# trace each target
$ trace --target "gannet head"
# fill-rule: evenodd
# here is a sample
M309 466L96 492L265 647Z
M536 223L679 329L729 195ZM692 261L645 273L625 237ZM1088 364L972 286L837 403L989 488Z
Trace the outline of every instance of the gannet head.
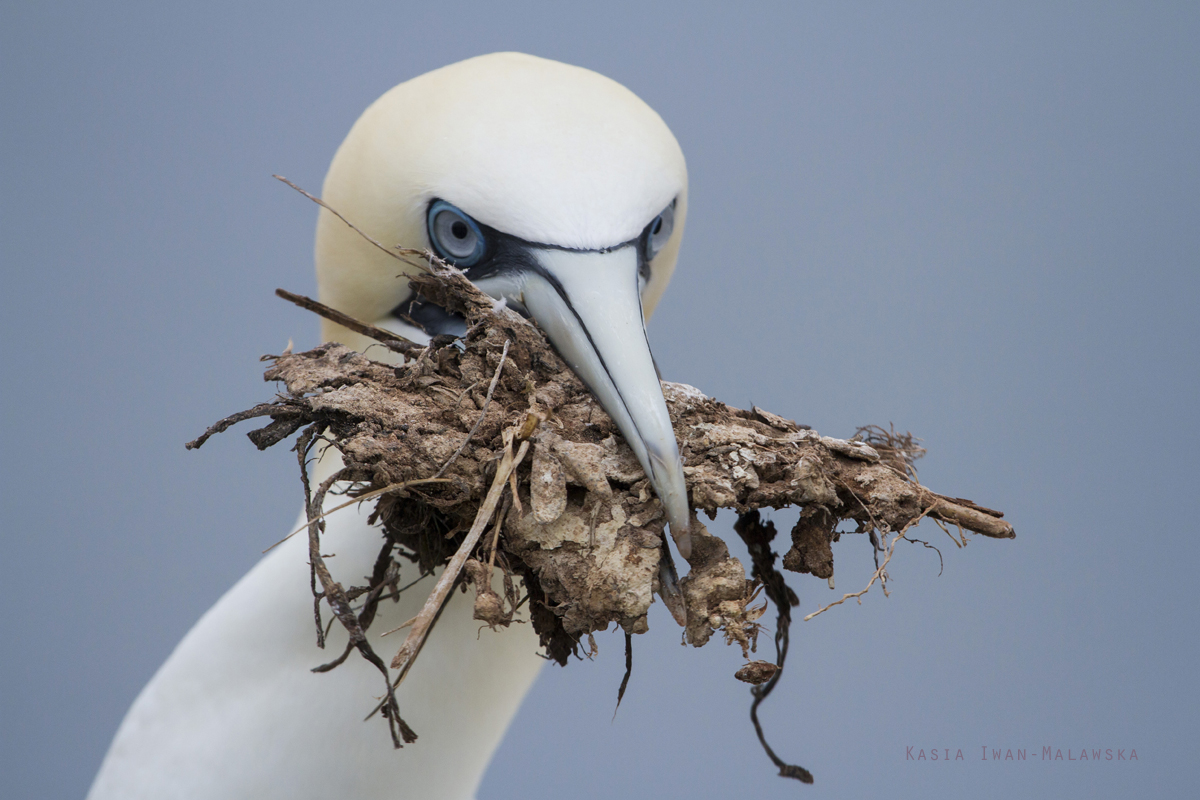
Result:
M483 290L530 314L614 420L641 463L665 508L672 535L685 559L690 555L690 515L681 461L643 326L667 285L677 259L687 207L687 170L679 145L661 118L626 87L588 70L522 54L502 53L473 58L431 72L394 87L366 110L337 151L324 184L323 198L356 226L385 245L429 249L458 266ZM317 228L316 260L322 302L379 326L397 328L397 314L409 316L429 333L462 332L461 322L434 308L415 304L401 272L414 270L381 252L323 209ZM325 322L324 337L361 347L367 343L342 327Z

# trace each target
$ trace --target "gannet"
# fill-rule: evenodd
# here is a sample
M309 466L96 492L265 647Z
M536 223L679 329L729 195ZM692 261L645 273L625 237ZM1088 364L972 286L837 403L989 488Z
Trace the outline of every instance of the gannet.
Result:
M534 318L615 421L651 479L682 555L688 556L689 510L682 466L644 329L674 270L687 211L687 172L680 147L663 120L621 84L585 69L514 52L469 59L419 76L388 91L364 112L334 156L321 194L329 205L380 243L430 250L462 270L487 293ZM336 629L325 652L315 648L306 540L295 536L269 553L200 619L135 700L117 733L88 797L94 800L153 798L470 798L541 665L537 638L528 624L479 635L470 597L456 592L397 695L402 714L420 740L395 752L382 719L362 720L381 691L379 672L357 657L324 675L310 672L344 647L344 633ZM438 333L462 333L461 319L413 299L403 267L324 209L319 216L315 247L320 298L336 309L423 342ZM322 543L336 578L353 584L370 575L382 535L366 523L367 511L351 508L329 515ZM378 636L416 615L432 580L405 591L398 603L383 603L369 635L378 652L389 653L400 644ZM324 337L366 351L372 341L326 321ZM319 481L339 467L329 452L311 470Z

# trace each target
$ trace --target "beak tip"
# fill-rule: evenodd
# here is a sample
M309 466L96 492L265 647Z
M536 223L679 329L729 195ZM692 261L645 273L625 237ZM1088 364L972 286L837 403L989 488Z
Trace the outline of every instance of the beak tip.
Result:
M685 530L682 534L676 534L673 532L673 537L680 554L685 561L690 561L692 553L692 538L689 530Z

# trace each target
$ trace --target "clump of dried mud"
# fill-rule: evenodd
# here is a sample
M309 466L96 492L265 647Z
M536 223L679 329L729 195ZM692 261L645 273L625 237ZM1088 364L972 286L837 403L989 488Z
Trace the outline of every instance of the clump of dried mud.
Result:
M274 357L265 377L284 386L275 400L218 422L189 448L241 420L268 416L272 421L249 436L263 450L299 433L296 449L302 464L318 441L337 447L345 468L318 487L305 482L320 643L322 601L351 633L350 645L334 667L354 648L379 668L391 687L396 681L365 639L380 591L397 582L396 558L405 556L426 573L445 567L443 596L431 596L425 631L419 622L392 664L403 678L449 590L462 581L476 591L476 617L493 626L506 626L524 603L547 655L564 665L588 634L619 624L628 635L647 632L647 613L656 593L667 598L677 618L686 620L686 641L699 648L716 633L741 647L749 662L736 676L754 685L755 708L779 679L794 596L775 565L774 526L758 519L757 509L796 506L802 510L782 559L783 569L833 579L832 545L841 522L849 522L887 556L872 579L885 584L891 549L910 527L925 518L995 538L1012 538L1013 530L999 512L933 492L916 481L911 462L923 452L909 436L869 427L848 440L830 438L767 411L734 409L685 384L662 383L685 468L692 506L712 518L720 507L742 515L736 530L751 549L752 575L699 520L693 520L693 551L686 570L670 561L663 510L641 467L611 420L531 322L485 296L456 271L435 263L430 273L411 279L418 294L467 318L468 332L462 339L440 338L423 348L345 318L307 299L289 298L366 333L409 358L402 366L385 365L336 343ZM335 485L351 497L373 499L386 542L370 586L346 588L332 578L320 556L321 508ZM776 662L750 661L767 598L777 607ZM397 744L415 738L390 699L383 703ZM806 770L785 764L766 748L784 775L812 781ZM503 595L493 589L493 569L503 578Z

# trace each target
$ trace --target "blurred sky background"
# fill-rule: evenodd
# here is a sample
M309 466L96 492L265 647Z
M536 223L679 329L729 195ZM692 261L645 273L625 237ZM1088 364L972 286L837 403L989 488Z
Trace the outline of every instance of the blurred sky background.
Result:
M316 208L269 176L278 171L313 191L357 114L391 85L464 57L511 48L588 67L626 84L664 116L688 156L691 182L688 228L676 277L649 329L661 371L740 407L753 403L841 437L870 422L911 430L930 448L919 473L927 486L1004 510L1019 534L1013 542L974 538L964 550L927 525L946 562L917 545L899 548L890 568L892 597L872 593L793 628L789 671L761 715L776 752L816 773L813 788L776 778L748 723L748 688L732 678L741 654L718 643L686 650L659 605L636 649L632 683L614 722L611 716L623 665L622 636L601 633L597 660L545 669L484 780L479 799L553 796L822 798L1191 796L1200 780L1195 569L1200 315L1200 11L1195 4L1008 3L974 4L459 3L6 3L0 14L0 244L4 274L2 409L6 424L2 564L7 610L0 618L0 793L9 798L81 798L127 706L195 620L285 532L301 503L293 457L285 449L259 454L237 429L191 454L182 445L219 417L271 397L258 356L317 343L317 319L271 296L277 286L313 295L312 239ZM862 536L835 545L837 592L810 576L788 575L807 612L867 583L872 555ZM1041 747L1062 748L1137 749L1138 761L1042 762ZM964 761L906 761L906 747L962 749ZM981 761L983 747L1028 750L1027 762ZM796 512L772 515L787 537ZM709 526L728 534L732 515Z

